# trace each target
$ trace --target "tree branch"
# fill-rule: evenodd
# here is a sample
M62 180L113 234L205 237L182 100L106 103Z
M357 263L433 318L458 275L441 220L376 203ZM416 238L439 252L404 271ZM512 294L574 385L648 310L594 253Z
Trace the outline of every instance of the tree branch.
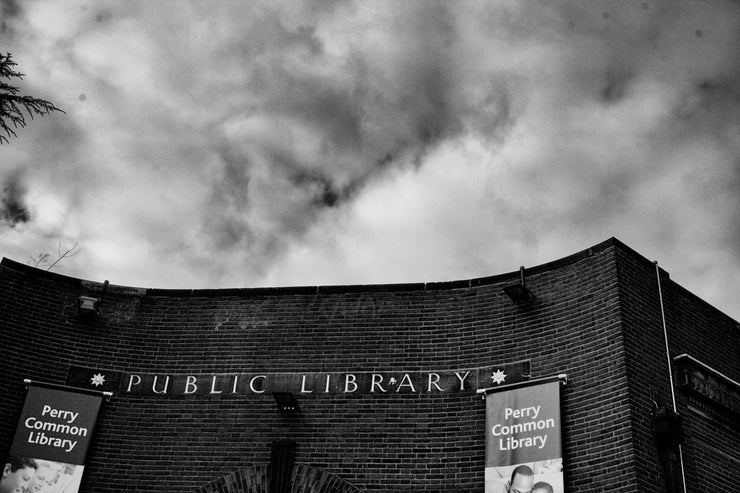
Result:
M9 142L9 137L17 137L15 129L24 127L28 124L23 112L25 111L32 120L37 115L43 116L55 111L66 113L51 102L36 97L18 95L19 88L4 82L0 81L0 144ZM10 52L5 55L0 53L0 79L22 79L25 74L18 72L12 68L18 65L12 60Z
M51 270L58 263L65 258L71 257L79 253L82 250L77 249L78 245L78 241L75 241L72 247L63 252L62 251L62 243L60 239L58 246L58 257L47 269L47 271Z

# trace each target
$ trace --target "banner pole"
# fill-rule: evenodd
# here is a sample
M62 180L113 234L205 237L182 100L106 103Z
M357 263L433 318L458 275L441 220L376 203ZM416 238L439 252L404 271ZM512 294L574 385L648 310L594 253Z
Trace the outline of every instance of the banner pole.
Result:
M99 391L92 389L88 389L64 385L45 382L30 380L32 379L22 379L27 388L31 385L58 390L65 390L94 395L103 396L109 398L113 396L113 392L107 391Z
M564 387L568 382L568 376L566 373L562 373L555 376L543 377L541 378L523 381L496 387L490 387L476 390L476 394L483 394L484 399L489 393L498 391L511 390L517 388L549 382L559 380Z

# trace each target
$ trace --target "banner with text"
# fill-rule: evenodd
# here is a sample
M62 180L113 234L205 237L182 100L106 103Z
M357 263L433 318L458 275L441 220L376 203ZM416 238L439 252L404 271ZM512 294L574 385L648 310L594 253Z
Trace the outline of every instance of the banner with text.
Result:
M203 396L214 397L253 396L275 392L290 392L296 395L349 395L440 394L473 393L482 388L507 385L517 382L525 381L529 378L530 362L527 360L478 368L424 371L390 371L302 372L280 373L254 371L250 372L218 373L170 373L118 372L97 368L70 366L66 385L96 390L117 392L121 394L153 396Z
M98 395L77 391L71 388L48 388L31 384L28 391L7 463L11 463L11 468L20 467L21 473L12 477L29 491L41 491L74 493L78 491L84 468L85 460L102 399L102 394Z
M546 382L521 386L489 393L486 397L486 442L485 493L514 491L531 491L539 493L564 493L561 435L560 402L560 382L555 378Z

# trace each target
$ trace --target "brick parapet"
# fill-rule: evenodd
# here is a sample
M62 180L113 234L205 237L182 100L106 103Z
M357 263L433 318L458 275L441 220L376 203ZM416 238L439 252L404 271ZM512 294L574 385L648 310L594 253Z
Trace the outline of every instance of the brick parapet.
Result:
M626 390L639 381L627 371L639 363L641 336L636 330L622 332L626 323L639 327L639 313L644 310L640 289L625 289L625 282L648 283L641 269L629 264L635 253L613 239L569 257L525 270L526 282L536 298L519 306L503 294L502 286L518 279L519 272L463 281L399 285L210 290L173 290L134 288L80 280L41 272L6 260L0 266L0 316L7 343L0 350L4 377L0 389L9 398L0 402L0 448L8 448L22 404L22 378L63 383L70 365L152 373L227 372L419 371L472 368L529 359L534 378L567 372L570 382L562 391L565 478L568 490L633 492L640 471L638 459L650 457L644 426L633 426L634 412L642 413L645 394L632 399ZM120 393L103 406L90 456L82 491L182 491L202 486L227 473L267 462L271 440L290 439L298 443L295 462L327 470L365 491L477 491L483 487L485 403L477 395L299 395L303 414L297 418L280 417L270 396L139 396ZM101 317L91 322L79 321L75 308L78 295L100 296Z

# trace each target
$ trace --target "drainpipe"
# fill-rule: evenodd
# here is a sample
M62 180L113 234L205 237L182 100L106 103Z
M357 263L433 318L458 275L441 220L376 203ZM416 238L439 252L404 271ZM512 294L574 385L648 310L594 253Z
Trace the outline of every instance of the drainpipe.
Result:
M676 410L676 400L668 338L667 328L660 276L660 270L657 261L654 261L656 274L666 355L672 402L672 410L662 409L654 409L653 417L660 456L664 464L667 484L670 492L686 493L686 482L682 451L683 433L681 425L681 419ZM682 490L678 489L678 480L674 465L677 459L680 470L680 484Z

